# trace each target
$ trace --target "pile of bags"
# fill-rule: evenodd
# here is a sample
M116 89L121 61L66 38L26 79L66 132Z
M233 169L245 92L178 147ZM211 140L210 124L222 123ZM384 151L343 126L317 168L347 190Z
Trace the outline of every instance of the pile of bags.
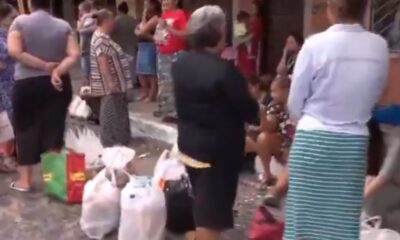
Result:
M106 166L104 170L86 184L84 191L82 213L80 221L81 229L90 239L101 239L108 234L118 229L119 240L129 240L133 239L148 240L163 240L167 229L175 233L183 233L194 228L192 212L192 199L190 195L190 186L184 166L167 150L162 154L155 168L153 178L134 175L132 172L128 172L131 156L126 158L117 158L125 161L115 162L116 157L127 154L128 149L115 149L102 156ZM121 173L127 177L126 183Z
M50 196L67 203L81 203L82 199L84 186L87 179L87 171L90 169L97 168L102 166L101 160L101 156L104 151L99 139L93 131L87 128L81 129L69 130L66 134L66 145L65 149L49 151L41 155L41 160L43 172L43 179L46 193Z

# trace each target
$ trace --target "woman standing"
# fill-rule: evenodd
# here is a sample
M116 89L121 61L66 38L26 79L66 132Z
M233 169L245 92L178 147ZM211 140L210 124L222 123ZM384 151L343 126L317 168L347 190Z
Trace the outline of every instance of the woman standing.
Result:
M366 169L366 160L368 140L368 132L367 123L371 117L372 110L383 90L387 77L389 56L387 43L383 38L364 29L361 24L364 0L329 0L328 5L328 16L333 25L327 31L310 37L305 43L297 58L288 104L289 111L294 119L299 120L295 139L291 150L289 162L289 190L287 202L285 240L296 240L300 239L349 240L359 239L361 209L363 202L363 192Z
M239 37L236 41L238 45L237 48L237 62L239 67L243 74L247 77L258 75L259 59L261 45L263 25L261 16L262 12L262 4L260 0L253 0L252 5L252 15L244 11L240 12L238 18L245 24L247 32L244 36Z
M221 232L233 227L233 207L236 195L239 171L243 161L245 141L245 122L256 123L258 119L258 104L250 95L246 81L234 64L222 59L220 55L225 46L226 26L226 17L221 8L216 6L206 6L195 11L192 15L188 25L188 40L191 50L183 54L172 67L172 75L174 79L178 117L178 147L181 152L180 159L187 167L194 194L194 213L197 240L215 240L219 239Z
M128 145L130 141L130 134L128 106L126 95L127 88L126 83L131 78L130 61L130 56L124 53L121 47L110 38L110 34L113 32L115 20L113 14L109 11L104 9L97 12L94 16L97 20L98 26L92 38L91 47L91 61L93 62L91 72L91 95L101 98L100 117L101 141L104 147L112 147L116 145Z
M282 58L277 68L277 72L279 75L291 77L293 73L294 68L297 58L297 56L304 42L304 39L302 35L298 33L292 32L294 33L290 33L286 40L286 43L283 52Z
M178 9L178 4L179 0L162 0L162 15L157 28L155 39L158 46L158 69L159 91L158 99L159 103L159 109L155 112L155 116L163 118L163 121L172 121L176 120L176 116L173 81L171 74L171 64L176 61L184 49L185 47L185 31L187 20L184 10Z
M12 5L5 3L0 4L0 111L5 113L7 115L7 119L12 119L12 110L11 95L14 84L14 71L15 61L8 55L7 46L7 40L8 30L12 22L17 16L18 13ZM14 151L14 139L8 139L12 136L3 136L7 139L2 139L2 141L5 140L5 142L0 143L0 171L8 172L15 171L16 167L16 162L11 156ZM7 132L12 132L11 124L9 122L9 126L11 129ZM7 131L3 127L2 131ZM5 133L1 133L2 136Z
M138 49L136 71L138 75L141 86L143 91L143 95L137 100L143 100L146 102L152 102L156 100L157 94L157 52L156 47L154 41L154 34L158 23L159 17L161 13L161 3L157 0L145 0L145 5L142 17L142 21L137 28L135 32L138 37Z
M32 166L40 162L40 154L51 149L59 149L63 147L63 141L68 104L71 102L72 90L70 79L68 72L79 58L79 48L69 24L63 20L53 17L49 12L51 0L29 0L30 14L17 17L10 28L8 39L8 52L17 61L14 76L16 80L12 99L14 112L14 122L19 166L18 171L20 175L18 180L10 185L12 189L23 192L29 191L32 185Z

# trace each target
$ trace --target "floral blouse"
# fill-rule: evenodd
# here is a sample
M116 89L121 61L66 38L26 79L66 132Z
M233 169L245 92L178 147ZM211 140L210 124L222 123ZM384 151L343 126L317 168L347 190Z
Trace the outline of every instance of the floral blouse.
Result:
M274 115L277 117L279 129L279 132L283 139L282 146L282 148L288 148L290 147L294 137L295 132L295 128L293 123L290 119L289 115L286 109L282 104L279 104L272 102L268 105L267 110L267 115Z
M10 115L12 106L11 103L11 94L14 82L14 71L15 61L8 55L7 46L7 30L3 28L0 28L0 111L6 110Z

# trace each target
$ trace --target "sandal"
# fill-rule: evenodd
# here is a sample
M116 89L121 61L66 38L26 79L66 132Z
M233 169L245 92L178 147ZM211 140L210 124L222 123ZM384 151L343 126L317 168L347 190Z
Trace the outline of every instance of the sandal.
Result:
M25 193L30 192L31 189L29 188L24 188L16 186L16 182L14 180L9 186L10 189L18 192Z
M268 193L265 197L263 203L263 205L270 207L277 208L279 208L280 204L280 198L274 194L270 193Z

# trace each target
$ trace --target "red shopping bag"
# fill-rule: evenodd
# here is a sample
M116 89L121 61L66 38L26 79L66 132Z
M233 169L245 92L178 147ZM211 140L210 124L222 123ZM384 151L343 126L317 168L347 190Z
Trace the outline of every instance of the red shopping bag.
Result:
M254 215L249 229L248 236L248 240L282 240L284 232L284 223L278 220L270 213L266 207L262 206L256 210Z
M86 172L85 163L85 157L83 154L79 154L75 152L70 150L67 156L67 192L67 196L68 202L73 203L81 203L82 201L84 187L86 179L85 170Z
M42 154L41 158L43 173L43 177L45 185L45 190L47 194L68 203L81 203L82 201L84 187L86 178L85 173L85 156L70 150L65 149L60 152L52 151Z

